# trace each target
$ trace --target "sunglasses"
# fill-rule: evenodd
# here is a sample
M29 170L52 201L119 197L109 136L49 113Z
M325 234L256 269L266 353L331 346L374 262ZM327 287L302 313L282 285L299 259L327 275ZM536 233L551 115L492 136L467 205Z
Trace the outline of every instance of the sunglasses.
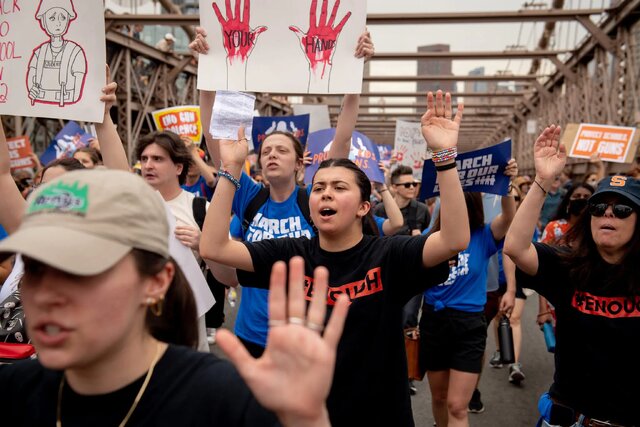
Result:
M412 187L417 187L419 183L417 182L412 182L408 183L397 183L393 185L400 186L404 186L404 188L408 189Z
M629 217L633 213L634 209L627 205L623 204L601 203L590 203L588 208L591 215L597 217L603 217L608 207L612 205L612 210L615 217L622 219Z

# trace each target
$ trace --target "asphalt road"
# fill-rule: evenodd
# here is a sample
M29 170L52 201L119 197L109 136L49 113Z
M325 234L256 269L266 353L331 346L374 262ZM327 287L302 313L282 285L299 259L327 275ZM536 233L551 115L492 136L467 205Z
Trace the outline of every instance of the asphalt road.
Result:
M535 322L537 311L537 295L535 294L527 299L522 321L523 335L523 344L521 360L526 378L519 387L508 383L508 368L496 369L489 366L487 361L481 378L480 387L485 410L482 414L469 414L470 425L474 427L504 426L515 427L530 427L535 425L538 419L537 402L540 395L549 388L553 375L553 355L547 352L542 334ZM412 402L415 424L419 427L432 427L434 420L432 415L430 394L426 378L421 382L416 382L418 393L412 397ZM232 330L239 302L232 309L227 301L225 305L226 319L224 327ZM490 332L487 347L486 360L488 361L495 348L492 332ZM222 356L220 350L214 344L211 351ZM238 288L238 301L241 296L241 288Z

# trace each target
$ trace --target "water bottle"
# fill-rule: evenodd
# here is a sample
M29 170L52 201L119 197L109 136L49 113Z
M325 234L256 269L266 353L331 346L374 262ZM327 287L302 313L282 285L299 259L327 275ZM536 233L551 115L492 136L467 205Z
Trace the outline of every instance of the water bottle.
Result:
M548 352L553 353L555 352L556 340L554 331L553 326L551 322L545 322L541 328L543 332L546 345Z
M504 364L508 364L515 363L515 354L513 336L511 327L509 319L504 315L499 322L498 331L498 335L500 346L500 350L501 362Z

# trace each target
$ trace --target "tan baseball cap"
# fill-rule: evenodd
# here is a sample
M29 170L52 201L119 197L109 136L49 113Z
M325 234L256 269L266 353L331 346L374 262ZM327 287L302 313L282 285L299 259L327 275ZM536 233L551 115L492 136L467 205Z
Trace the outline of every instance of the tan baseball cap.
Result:
M67 173L38 188L28 199L25 216L18 230L0 243L0 252L21 254L63 271L77 275L93 275L102 273L114 265L134 248L145 250L169 258L169 228L162 199L143 179L129 172L110 170L79 170Z

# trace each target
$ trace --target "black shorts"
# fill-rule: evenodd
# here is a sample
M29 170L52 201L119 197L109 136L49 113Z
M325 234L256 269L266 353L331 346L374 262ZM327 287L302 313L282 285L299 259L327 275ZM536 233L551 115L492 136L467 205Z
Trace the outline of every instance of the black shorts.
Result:
M424 303L422 317L420 323L420 367L423 372L430 371L440 371L454 369L463 372L480 373L482 368L482 361L486 345L487 334L484 312L472 313L446 308L434 313L433 308Z
M499 311L499 307L501 298L506 291L506 284L501 284L499 288L495 291L487 292L487 301L485 305L484 313L487 320L487 327L489 327L491 320L495 318ZM517 300L518 299L526 300L527 298L526 294L524 294L522 286L516 285L516 292L515 296Z

